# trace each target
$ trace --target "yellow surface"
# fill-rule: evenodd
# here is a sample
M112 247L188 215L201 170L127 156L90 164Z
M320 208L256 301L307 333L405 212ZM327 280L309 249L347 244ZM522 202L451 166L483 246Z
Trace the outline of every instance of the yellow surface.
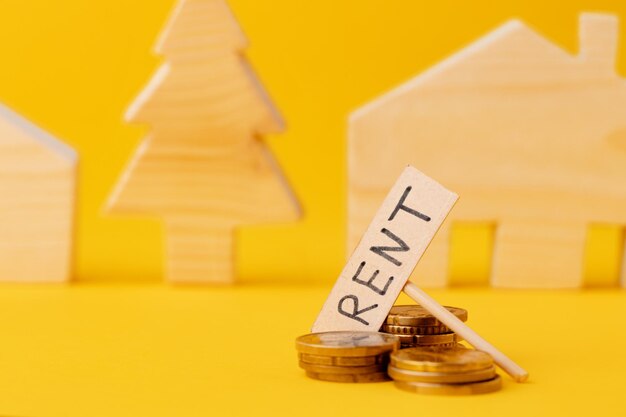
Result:
M36 287L0 286L0 370L0 416L58 416L62 417L267 415L272 416L396 416L400 415L439 416L624 416L624 387L626 339L623 333L626 310L626 292L618 290L561 293L488 290L431 291L432 296L444 303L469 309L469 324L526 368L532 376L528 384L515 384L507 376L503 390L495 394L458 398L415 395L396 390L391 383L359 384L326 383L307 379L298 367L293 340L311 325L330 288L326 286L256 286L214 289L170 288L158 285L125 286L86 284L65 287Z
M334 281L345 257L345 134L347 113L429 67L512 17L518 16L573 53L578 49L578 13L585 10L614 12L626 22L626 2L619 0L554 1L534 0L494 1L340 0L297 1L291 0L230 0L231 6L252 43L247 54L288 123L288 132L267 139L307 212L302 222L287 225L246 227L239 234L238 268L243 281L266 282L281 278L297 281ZM73 145L81 153L77 272L80 280L161 280L163 237L158 219L103 216L102 208L118 176L148 129L123 124L121 116L152 75L162 59L150 53L175 0L58 0L2 1L0 19L2 62L0 69L0 100ZM607 267L602 254L613 253L610 238L595 243L600 250L590 253L587 272L598 281L616 282L615 268ZM457 257L452 271L488 271L489 257L484 256L485 247L475 243L470 234L465 256ZM626 53L620 53L618 68L623 73L626 65ZM288 257L275 247L290 247Z

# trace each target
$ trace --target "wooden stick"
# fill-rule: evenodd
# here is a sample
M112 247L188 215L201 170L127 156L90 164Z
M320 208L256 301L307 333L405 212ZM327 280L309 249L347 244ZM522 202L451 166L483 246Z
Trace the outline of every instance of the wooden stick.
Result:
M469 327L414 284L408 281L402 289L405 293L439 320L478 350L488 353L494 358L495 363L514 379L516 382L525 382L530 374L480 336Z

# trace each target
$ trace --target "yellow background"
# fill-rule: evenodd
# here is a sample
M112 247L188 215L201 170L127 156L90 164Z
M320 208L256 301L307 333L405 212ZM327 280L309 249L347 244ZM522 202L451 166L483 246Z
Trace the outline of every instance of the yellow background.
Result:
M531 371L531 383L517 386L508 380L502 393L476 398L441 398L409 395L394 389L391 384L341 385L307 380L297 368L292 339L309 328L344 260L345 199L345 134L347 113L425 69L512 17L521 18L570 51L577 49L579 11L613 11L626 21L625 1L495 1L235 0L229 2L252 43L247 54L289 124L288 132L267 139L306 210L301 223L247 227L239 232L238 267L243 285L233 288L207 289L173 288L161 285L163 237L158 219L108 217L101 212L107 196L146 130L122 124L121 115L161 62L150 50L171 9L174 0L133 1L129 0L2 0L0 11L0 100L76 148L81 156L76 268L79 284L67 287L0 286L0 414L23 416L201 415L226 414L379 415L385 414L464 415L506 414L515 415L583 414L624 415L622 375L626 374L624 324L626 297L623 291L571 292L514 292L485 289L434 291L440 301L469 308L472 325ZM455 254L451 268L460 281L485 276L490 238L483 228L461 226L453 245L473 249ZM615 282L621 231L614 228L595 229L587 261L587 275L594 282ZM618 70L624 73L626 55L622 46Z
M520 17L571 52L577 51L578 13L584 10L610 11L626 18L626 3L618 1L508 1L504 2L333 0L310 1L276 0L269 1L235 0L229 2L251 42L247 54L288 122L288 132L267 138L306 212L300 223L246 227L239 232L238 268L243 282L333 282L345 257L345 132L348 113L463 47L511 17ZM121 119L126 108L162 61L151 52L154 43L168 16L175 1L2 0L0 14L0 49L3 63L0 67L0 100L75 147L81 155L76 273L79 280L161 280L163 259L163 237L159 219L112 217L103 214L103 205L125 165L148 129L124 124ZM459 279L486 276L489 260L489 240L486 233L458 235L455 245L472 242L461 251L453 251L452 270ZM600 250L591 251L587 271L598 281L614 281L617 274L617 230L592 235ZM623 71L626 54L621 54L618 67ZM273 249L287 246L288 252Z

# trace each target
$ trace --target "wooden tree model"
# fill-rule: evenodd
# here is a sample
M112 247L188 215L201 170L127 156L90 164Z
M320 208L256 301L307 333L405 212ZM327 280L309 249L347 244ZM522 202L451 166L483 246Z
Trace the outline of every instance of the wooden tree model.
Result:
M221 0L184 0L179 3L156 48L156 52L165 56L165 62L129 109L126 116L127 121L150 124L151 133L140 146L110 199L109 207L112 212L152 214L163 218L166 230L167 277L170 281L226 283L234 279L234 230L237 225L259 222L292 221L299 217L299 208L278 167L258 135L279 132L283 129L283 122L241 52L247 45L247 41L225 2Z

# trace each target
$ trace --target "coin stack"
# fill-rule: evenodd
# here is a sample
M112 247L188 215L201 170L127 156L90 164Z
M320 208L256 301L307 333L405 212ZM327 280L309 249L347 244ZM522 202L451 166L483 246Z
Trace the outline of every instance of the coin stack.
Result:
M381 328L381 332L397 335L400 339L402 348L422 346L454 347L460 339L459 337L425 309L418 305L400 305L398 306L393 306ZM461 308L445 307L458 318L463 321L467 320L468 315L467 311Z
M305 370L308 377L324 381L341 382L375 382L389 380L387 369L390 354L399 348L400 342L397 336L374 332L334 331L334 332L314 333L298 337L295 342L299 360L299 366Z
M500 377L496 372L492 357L487 353L466 348L461 345L451 348L413 348L403 349L392 353L388 372L397 387L404 390L417 393L447 395L464 395L488 393L500 390L502 383Z

